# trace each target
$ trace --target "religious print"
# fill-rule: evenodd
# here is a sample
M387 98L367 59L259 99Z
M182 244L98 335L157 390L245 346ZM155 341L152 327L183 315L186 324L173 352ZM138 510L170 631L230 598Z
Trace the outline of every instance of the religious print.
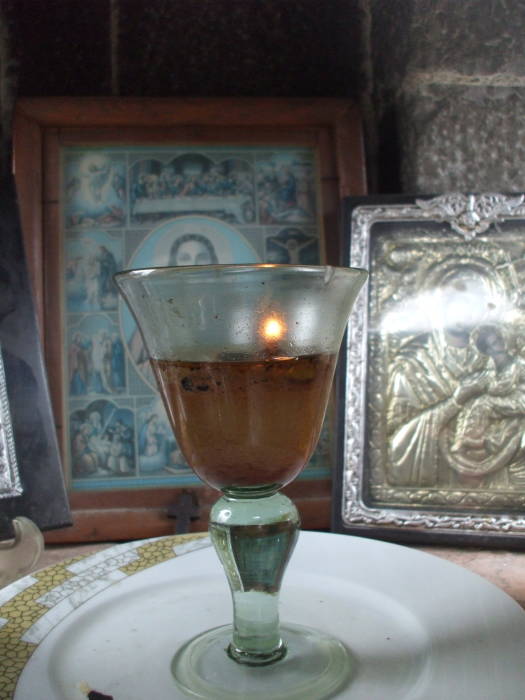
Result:
M76 397L84 395L117 394L121 393L126 389L124 348L118 327L113 320L106 315L98 314L90 314L85 316L77 323L72 322L69 329L68 362L69 394Z
M158 395L151 399L147 399L145 403L139 402L137 407L138 441L138 459L139 475L153 475L162 476L171 475L190 476L190 469L175 440L162 401Z
M233 261L247 264L261 261L259 254L244 235L227 223L208 217L192 215L170 219L155 227L151 231L137 248L130 261L129 268L144 268L171 265L203 265L227 263ZM140 375L152 388L156 387L154 376L137 326L126 303L119 306L121 327L129 358Z
M79 228L95 226L122 226L125 222L125 212L127 192L125 166L125 159L120 155L97 150L88 150L68 158L64 165L64 207L65 223L68 228Z
M70 468L69 480L72 491L191 485L199 484L178 447L161 401L139 331L128 309L117 293L112 276L119 270L171 265L246 264L261 262L292 264L323 264L324 249L316 152L308 147L214 146L203 147L176 145L163 146L63 147L61 165L62 175L61 214L63 271L63 329L67 357L65 377L66 438ZM301 478L327 478L331 471L333 431L327 422L317 449Z
M200 153L185 153L168 161L150 158L138 160L131 168L131 215L134 222L149 222L189 213L200 213L240 224L253 222L255 218L255 191L253 163L241 158L229 157L213 159Z
M79 234L73 234L68 236L65 243L66 265L66 302L69 311L74 312L106 310L115 310L118 304L117 293L113 280L113 276L122 266L121 240L103 231L93 229Z
M280 152L275 152L262 156L257 162L257 189L260 221L265 224L302 223L316 222L316 189L314 164L311 159L300 153Z
M134 449L134 420L132 411L121 407L111 400L99 399L89 403L85 407L72 412L70 422L72 469L73 477L127 477L136 473L136 467Z
M309 232L296 227L287 227L280 230L274 235L267 238L267 253L266 257L269 262L280 264L303 265L315 265L319 259L319 240L314 231Z

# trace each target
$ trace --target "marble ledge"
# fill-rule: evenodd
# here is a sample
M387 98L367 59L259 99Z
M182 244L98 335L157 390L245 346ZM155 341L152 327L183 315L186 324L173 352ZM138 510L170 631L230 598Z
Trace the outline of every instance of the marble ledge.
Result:
M520 606L525 609L525 551L492 550L473 548L464 548L429 546L413 546L413 548L439 557L464 568L483 577L501 589L517 601ZM47 546L35 568L37 570L60 562L66 559L99 551L110 546L115 543L97 544L59 545Z
M481 576L501 589L516 601L525 610L525 551L517 551L470 548L464 548L429 546L418 546L413 548L442 558Z

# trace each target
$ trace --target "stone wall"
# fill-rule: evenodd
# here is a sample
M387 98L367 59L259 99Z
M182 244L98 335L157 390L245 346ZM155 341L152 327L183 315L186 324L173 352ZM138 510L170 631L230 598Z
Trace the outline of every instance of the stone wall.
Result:
M8 71L16 80L11 82L11 96L104 95L131 96L346 96L357 98L360 83L359 56L361 36L358 0L167 0L1 0L2 22L0 26L0 69L4 80ZM5 113L12 104L3 100Z
M380 189L416 193L439 193L456 190L485 191L523 190L525 186L525 46L523 40L525 29L525 3L521 0L371 0L370 5L372 15L370 49L373 62L374 98L378 128L377 164Z
M82 95L163 96L307 96L348 97L360 102L365 128L370 192L440 193L449 190L519 190L524 188L525 110L525 3L521 0L147 0L0 0L0 110L4 139L8 138L10 112L15 96Z

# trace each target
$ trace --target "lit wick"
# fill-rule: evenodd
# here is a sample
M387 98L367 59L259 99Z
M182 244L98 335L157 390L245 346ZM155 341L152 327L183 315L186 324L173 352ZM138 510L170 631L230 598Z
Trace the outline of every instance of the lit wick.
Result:
M261 327L261 334L264 340L265 344L264 352L267 357L276 357L280 355L278 342L284 335L286 328L285 323L274 315L263 320Z

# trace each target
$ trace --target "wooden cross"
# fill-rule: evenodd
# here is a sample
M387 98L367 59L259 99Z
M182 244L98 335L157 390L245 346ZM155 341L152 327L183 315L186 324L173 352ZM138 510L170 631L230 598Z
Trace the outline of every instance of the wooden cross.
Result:
M179 495L176 501L172 504L168 506L167 516L176 519L175 534L185 534L189 532L190 522L199 518L200 512L198 501L194 491L183 490Z

